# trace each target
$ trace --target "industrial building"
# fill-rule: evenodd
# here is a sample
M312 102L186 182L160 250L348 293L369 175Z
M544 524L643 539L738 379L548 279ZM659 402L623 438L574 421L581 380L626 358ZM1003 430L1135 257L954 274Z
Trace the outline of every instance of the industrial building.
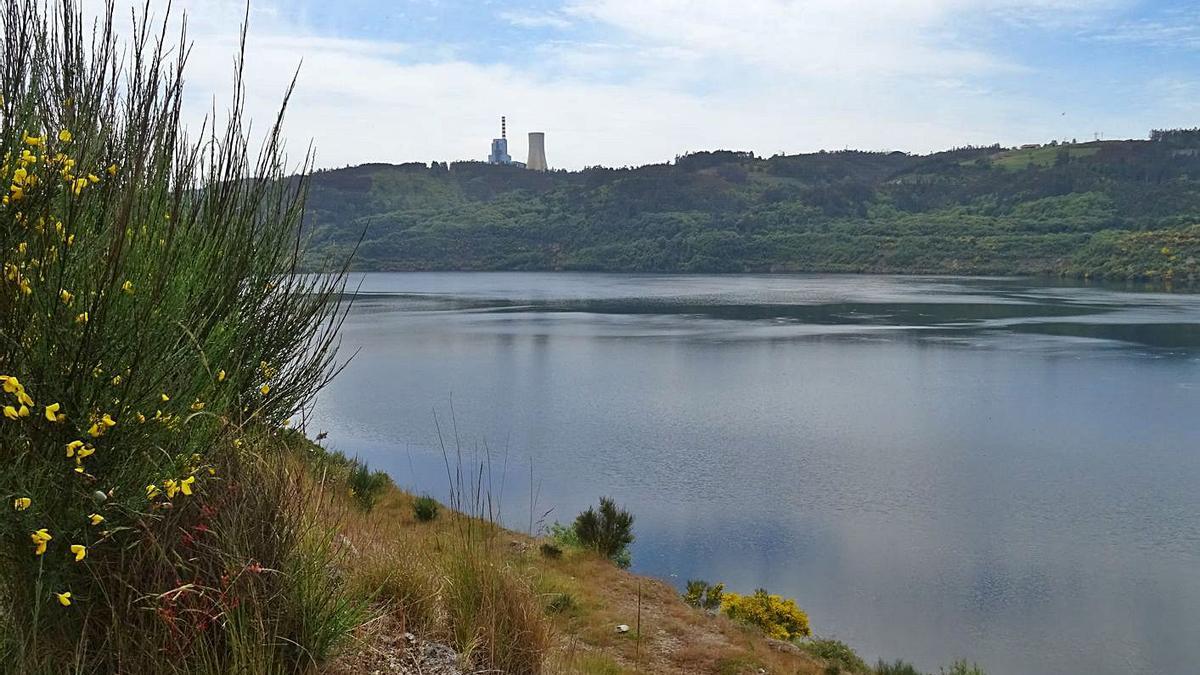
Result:
M506 134L506 118L501 116L501 137L491 141L491 151L486 161L490 164L512 164L512 159L508 152Z
M507 140L506 117L501 116L501 137L491 140L491 150L487 159L487 163L517 166L539 171L544 171L548 169L545 153L545 132L529 132L528 163L514 162L508 151Z

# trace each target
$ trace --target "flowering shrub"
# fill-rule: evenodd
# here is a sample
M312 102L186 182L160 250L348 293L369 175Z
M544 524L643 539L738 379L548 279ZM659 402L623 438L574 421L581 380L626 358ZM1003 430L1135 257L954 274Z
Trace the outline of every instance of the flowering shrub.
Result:
M170 629L143 638L180 651L192 643L177 634L179 617L187 616L196 635L229 622L238 586L221 578L250 569L244 512L254 473L243 467L253 434L278 427L312 396L331 374L340 276L294 276L304 181L286 181L277 125L252 161L237 102L225 130L190 145L180 127L182 63L169 63L153 26L135 25L133 42L120 42L113 31L111 3L93 33L81 10L68 0L56 9L32 0L4 4L0 93L0 214L0 451L0 659L54 671L54 655L35 646L68 641L61 658L78 670L130 671L137 623L156 613ZM261 513L274 532L288 514L267 503ZM267 535L281 555L295 544Z
M781 640L789 640L810 635L808 616L797 606L794 600L771 594L763 589L757 589L752 595L743 595L727 592L723 594L721 609L733 620L759 627L770 637Z

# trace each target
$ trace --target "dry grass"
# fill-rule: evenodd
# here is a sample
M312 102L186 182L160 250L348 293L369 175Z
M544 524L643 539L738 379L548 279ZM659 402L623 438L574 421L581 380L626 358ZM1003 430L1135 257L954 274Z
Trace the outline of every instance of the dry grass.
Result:
M347 513L341 532L356 553L349 573L351 586L372 596L380 614L361 634L362 648L329 666L328 673L350 673L346 666L374 650L403 649L403 640L396 640L395 631L411 631L425 638L447 642L466 655L475 669L496 668L509 673L758 673L761 667L772 673L823 673L824 664L807 654L776 650L760 633L688 607L669 584L623 571L594 553L567 550L558 560L542 557L535 540L444 509L434 522L419 523L412 513L413 496L389 487L371 513ZM616 633L618 623L632 626L630 633ZM640 590L641 635L636 634Z

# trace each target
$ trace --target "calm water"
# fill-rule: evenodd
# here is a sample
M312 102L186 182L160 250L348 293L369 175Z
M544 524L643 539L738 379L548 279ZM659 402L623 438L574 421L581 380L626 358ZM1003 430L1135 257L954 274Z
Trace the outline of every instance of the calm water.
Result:
M797 598L818 633L846 640L868 658L904 658L930 670L964 655L997 673L1200 673L1200 297L1046 285L1029 281L841 276L681 276L433 273L368 275L343 335L346 351L359 354L319 401L309 431L328 430L331 445L389 471L401 484L442 497L449 491L434 416L449 437L451 408L467 455L490 448L493 486L510 527L527 529L533 493L537 511L564 521L605 493L636 513L635 570L675 581L699 576L745 592L759 586Z

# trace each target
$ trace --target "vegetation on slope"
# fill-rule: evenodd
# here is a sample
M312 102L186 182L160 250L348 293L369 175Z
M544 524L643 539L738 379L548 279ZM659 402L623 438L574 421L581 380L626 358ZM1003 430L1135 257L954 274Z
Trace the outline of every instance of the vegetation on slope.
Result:
M365 232L356 265L363 270L467 269L656 271L669 272L864 272L1046 274L1184 282L1197 278L1197 248L1188 228L1200 222L1200 134L1156 132L1154 141L1095 142L1013 150L996 147L964 148L924 156L853 151L759 158L749 153L721 151L685 155L668 164L622 169L592 168L577 172L540 173L479 163L370 165L315 174L308 213L315 230L312 262L348 252ZM1140 246L1138 234L1182 240L1165 256Z
M331 375L340 278L294 276L303 184L286 181L276 125L252 162L236 101L226 126L191 144L180 131L181 67L187 43L171 44L155 26L139 23L130 42L118 41L112 30L112 5L95 28L69 0L52 7L30 0L3 5L0 151L6 187L0 207L0 409L0 454L0 665L10 673L270 672L295 670L329 653L340 634L358 621L362 607L347 600L324 572L329 545L295 476L258 439L290 417Z

